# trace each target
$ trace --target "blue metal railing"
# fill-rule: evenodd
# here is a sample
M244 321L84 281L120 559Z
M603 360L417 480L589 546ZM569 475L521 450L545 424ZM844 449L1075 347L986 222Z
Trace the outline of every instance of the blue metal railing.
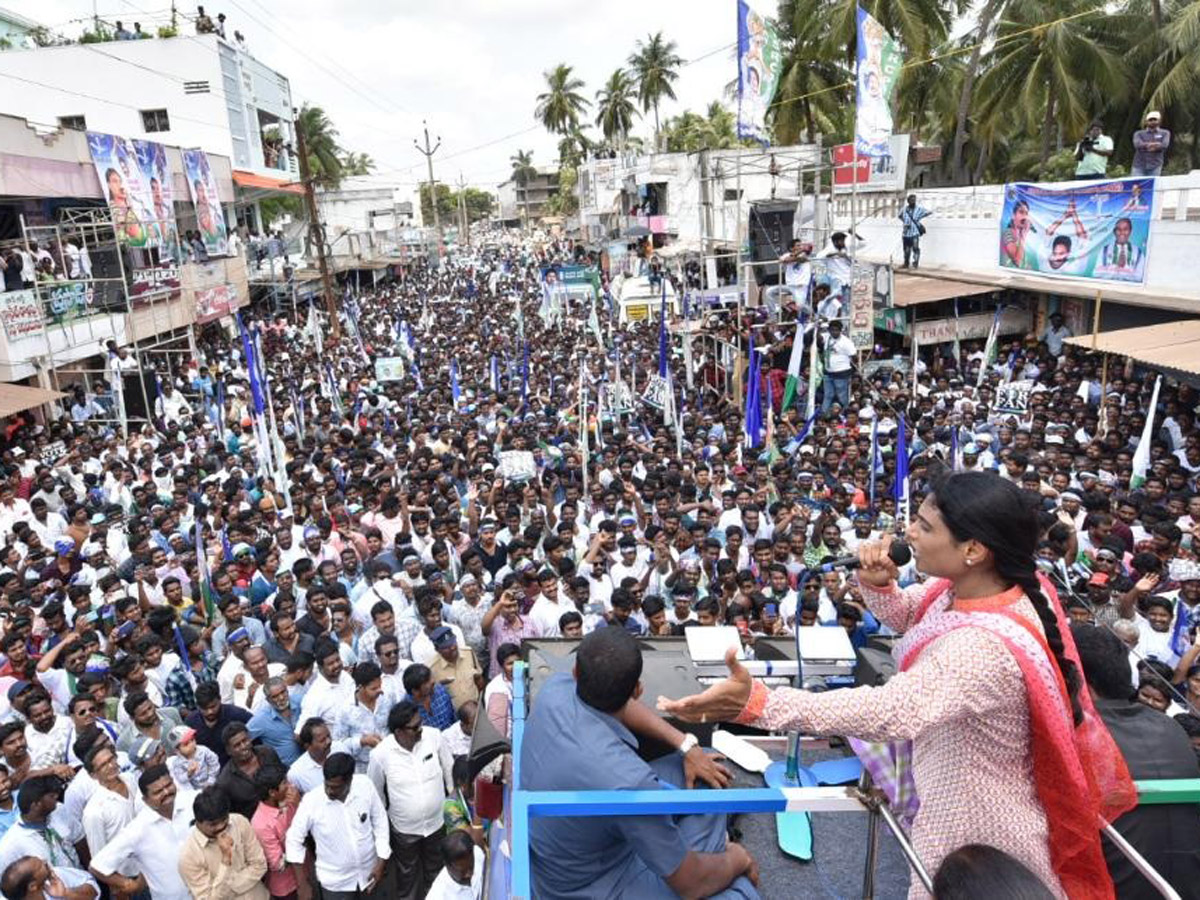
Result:
M526 664L518 661L513 674L512 728L512 786L509 792L507 813L510 821L511 881L507 896L519 900L531 899L529 823L533 817L592 816L785 812L800 807L796 796L803 790L807 808L812 808L813 789L752 789L647 791L523 791L515 788L520 784L521 753L527 708ZM1200 803L1200 778L1137 782L1140 803ZM817 802L830 810L859 808L866 812L852 788L823 788Z

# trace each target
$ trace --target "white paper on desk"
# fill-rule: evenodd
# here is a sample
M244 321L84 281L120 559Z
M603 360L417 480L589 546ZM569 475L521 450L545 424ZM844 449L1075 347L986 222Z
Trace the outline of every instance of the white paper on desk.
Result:
M733 626L715 626L711 627L691 627L684 629L687 640L688 649L692 660L695 664L718 663L723 662L727 651L731 646L737 648L739 660L745 658L738 629Z
M842 627L813 626L804 626L799 629L800 652L803 661L845 661L853 664L856 659L856 654L846 631Z

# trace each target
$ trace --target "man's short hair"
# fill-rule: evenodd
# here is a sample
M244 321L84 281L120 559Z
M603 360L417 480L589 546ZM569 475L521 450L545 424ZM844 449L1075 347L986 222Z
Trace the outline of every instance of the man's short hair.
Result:
M264 765L255 773L254 784L259 801L265 801L271 792L277 789L281 783L287 779L287 769L279 764L269 763Z
M457 829L448 833L443 839L441 845L441 852L445 866L466 858L473 858L475 845L468 833L462 829Z
M576 652L576 691L579 698L586 704L602 712L613 713L625 705L632 696L642 674L642 661L641 652L634 638L623 628L610 627L595 630L581 641Z
M326 781L333 778L349 778L353 776L355 771L355 760L350 754L342 752L331 753L323 765L323 776Z
M410 695L433 676L429 667L420 663L414 663L405 670L402 680L405 691Z
M228 817L231 810L231 805L229 796L225 790L215 785L211 785L202 789L194 798L192 811L195 821L207 823L217 822Z
M419 712L419 708L413 701L405 699L394 705L388 714L387 725L389 732L393 733L408 724Z
M1128 699L1132 691L1132 674L1128 656L1128 651L1117 636L1107 629L1085 624L1072 624L1071 628L1086 681L1093 692L1105 699Z

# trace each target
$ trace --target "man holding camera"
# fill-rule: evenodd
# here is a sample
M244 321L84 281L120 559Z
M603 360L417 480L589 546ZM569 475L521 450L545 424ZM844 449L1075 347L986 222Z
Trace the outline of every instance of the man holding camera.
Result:
M1107 162L1113 151L1113 142L1110 136L1103 135L1103 124L1097 119L1091 125L1086 135L1076 146L1075 157L1077 161L1075 176L1076 180L1092 180L1106 177Z

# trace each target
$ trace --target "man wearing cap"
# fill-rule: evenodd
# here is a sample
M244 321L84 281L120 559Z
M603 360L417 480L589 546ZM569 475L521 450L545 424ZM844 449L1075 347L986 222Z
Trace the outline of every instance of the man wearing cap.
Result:
M1161 114L1157 111L1151 111L1146 114L1144 128L1134 132L1132 140L1135 152L1130 174L1135 177L1156 177L1161 174L1166 152L1170 145L1171 133L1161 126Z
M465 702L477 700L484 685L482 673L473 651L470 647L459 645L454 632L448 626L441 626L434 631L430 637L437 654L429 665L435 682L444 686L449 693L456 712Z

